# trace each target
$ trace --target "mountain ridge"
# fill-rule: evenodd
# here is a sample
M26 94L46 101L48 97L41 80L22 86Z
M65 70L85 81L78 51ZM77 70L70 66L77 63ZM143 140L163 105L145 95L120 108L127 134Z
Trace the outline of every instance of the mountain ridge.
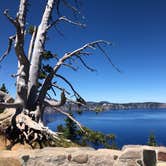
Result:
M113 103L106 101L95 102L91 101L86 101L87 105L85 106L78 107L78 105L73 103L69 103L65 104L66 105L62 107L64 111L65 110L68 110L70 104L71 110L75 111L82 110L80 111L92 110L98 112L108 110L124 110L141 109L166 109L166 103L158 102L140 102L118 103Z

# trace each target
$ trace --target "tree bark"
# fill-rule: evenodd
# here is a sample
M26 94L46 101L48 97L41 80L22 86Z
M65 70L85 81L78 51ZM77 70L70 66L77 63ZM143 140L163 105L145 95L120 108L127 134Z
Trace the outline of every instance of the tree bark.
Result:
M15 46L14 44L16 54L18 58L18 73L16 85L17 87L16 102L21 103L24 107L26 106L27 98L27 87L29 75L29 62L25 54L24 47L25 26L26 20L26 16L28 0L20 0L20 4L18 13L17 14L16 23L17 21L16 30L17 30L16 33Z
M34 43L34 48L33 50L31 62L29 74L28 94L28 105L31 106L36 101L38 86L38 78L41 65L42 57L42 53L44 52L44 48L47 32L47 28L49 24L49 22L54 5L55 1L56 0L48 0L40 25L39 25L37 33L35 42Z

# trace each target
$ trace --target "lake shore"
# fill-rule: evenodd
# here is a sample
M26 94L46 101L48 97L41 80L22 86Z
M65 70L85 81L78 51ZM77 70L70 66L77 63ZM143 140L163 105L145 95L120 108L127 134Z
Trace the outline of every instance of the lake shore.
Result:
M110 110L134 110L139 109L137 110L150 109L148 110L155 109L166 109L166 103L155 102L151 102L133 103L111 103L106 101L103 101L99 102L86 102L88 103L84 106L81 106L81 107L76 104L72 103L66 103L62 108L63 110L68 111L69 109L69 108L73 111L78 111L78 112L90 110L92 111L99 112ZM46 111L48 113L55 112L55 111L49 108L47 108Z

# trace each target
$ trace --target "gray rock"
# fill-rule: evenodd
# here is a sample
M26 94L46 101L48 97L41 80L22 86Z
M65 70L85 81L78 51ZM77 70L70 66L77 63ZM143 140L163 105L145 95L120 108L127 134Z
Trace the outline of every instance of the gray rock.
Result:
M65 164L66 160L66 156L65 155L61 155L55 156L57 155L53 156L49 156L49 153L48 156L44 156L32 158L29 159L27 163L27 166L47 166L45 165L50 166L57 166Z
M120 157L120 159L141 159L142 155L141 157L141 153L142 151L138 149L139 150L135 149L126 149L122 154Z
M34 150L24 149L13 151L15 152L6 150L0 151L0 166L36 166L155 166L156 164L157 157L156 156L156 151L159 160L160 158L160 162L165 159L166 148L162 147L137 146L128 147L126 146L124 150L120 151L121 150L117 150L103 149L95 150L91 148L83 148L79 147L73 148L64 148L60 147L50 148L38 149Z
M88 155L86 154L79 154L81 155L77 155L72 158L72 161L76 162L80 164L87 163L88 161Z

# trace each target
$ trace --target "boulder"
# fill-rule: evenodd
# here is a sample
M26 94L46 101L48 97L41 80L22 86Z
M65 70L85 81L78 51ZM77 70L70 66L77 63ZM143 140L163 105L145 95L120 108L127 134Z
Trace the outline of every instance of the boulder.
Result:
M75 156L73 156L72 161L73 161L80 164L87 163L88 161L88 155L86 154L79 154Z

